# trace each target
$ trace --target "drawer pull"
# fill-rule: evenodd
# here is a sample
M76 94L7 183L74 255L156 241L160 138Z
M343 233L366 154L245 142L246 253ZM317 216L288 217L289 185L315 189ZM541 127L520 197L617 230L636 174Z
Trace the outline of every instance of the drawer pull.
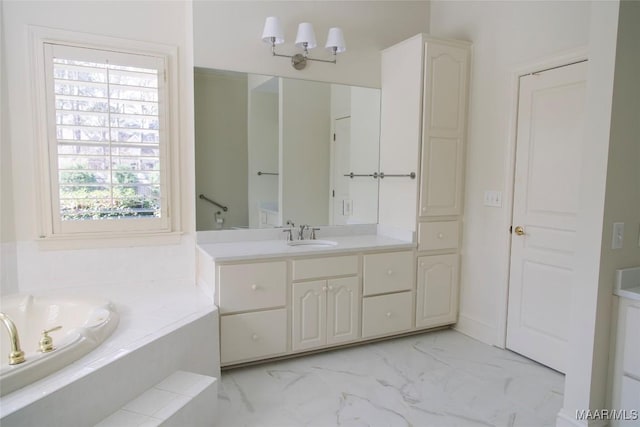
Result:
M387 275L391 276L394 273L392 269L388 269L387 271Z
M257 341L259 338L260 337L256 334L252 334L251 338L253 341Z
M439 239L443 239L444 238L444 234L441 232L437 234L437 238Z
M252 290L255 291L259 288L258 287L256 284L252 284L251 287Z
M387 312L386 315L387 318L389 318L393 315L392 314L391 312Z

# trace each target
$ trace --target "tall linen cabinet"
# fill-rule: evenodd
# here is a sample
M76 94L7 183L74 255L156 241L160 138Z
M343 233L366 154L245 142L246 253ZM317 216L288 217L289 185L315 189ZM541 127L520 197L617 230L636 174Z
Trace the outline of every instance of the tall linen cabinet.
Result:
M381 225L411 230L417 233L415 308L415 328L426 328L455 323L457 321L460 253L463 208L465 144L469 78L470 44L462 41L439 39L420 34L382 51L380 160L379 221Z

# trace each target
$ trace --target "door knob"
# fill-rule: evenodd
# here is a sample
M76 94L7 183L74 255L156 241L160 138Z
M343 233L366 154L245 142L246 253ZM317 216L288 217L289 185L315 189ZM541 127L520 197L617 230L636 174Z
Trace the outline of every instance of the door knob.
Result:
M515 234L519 236L525 235L525 232L523 227L521 226L516 226L514 229Z

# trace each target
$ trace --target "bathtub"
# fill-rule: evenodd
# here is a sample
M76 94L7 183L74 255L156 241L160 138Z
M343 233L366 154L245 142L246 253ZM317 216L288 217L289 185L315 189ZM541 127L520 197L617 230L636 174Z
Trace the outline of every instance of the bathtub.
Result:
M111 335L117 326L119 317L113 304L108 300L90 297L59 297L55 296L41 297L23 294L3 296L0 305L1 311L11 319L17 328L21 347L25 354L25 362L10 366L8 356L11 351L9 334L4 325L0 325L0 396L3 396L42 378L75 361L95 348ZM43 336L42 331L58 327L62 327L49 333L53 341L54 350L46 353L39 351L39 343Z

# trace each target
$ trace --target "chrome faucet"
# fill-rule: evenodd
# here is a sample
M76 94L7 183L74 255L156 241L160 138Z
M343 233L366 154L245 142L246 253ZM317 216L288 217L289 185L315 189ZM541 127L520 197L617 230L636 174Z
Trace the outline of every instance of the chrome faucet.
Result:
M309 228L309 225L304 224L299 226L298 239L300 240L304 240L304 231Z
M315 240L316 238L316 231L320 231L320 228L312 227L311 230L310 238L311 240Z
M22 363L25 361L24 352L21 350L18 332L14 322L4 313L0 312L0 319L3 323L8 332L10 338L11 352L9 355L9 364L14 365Z

